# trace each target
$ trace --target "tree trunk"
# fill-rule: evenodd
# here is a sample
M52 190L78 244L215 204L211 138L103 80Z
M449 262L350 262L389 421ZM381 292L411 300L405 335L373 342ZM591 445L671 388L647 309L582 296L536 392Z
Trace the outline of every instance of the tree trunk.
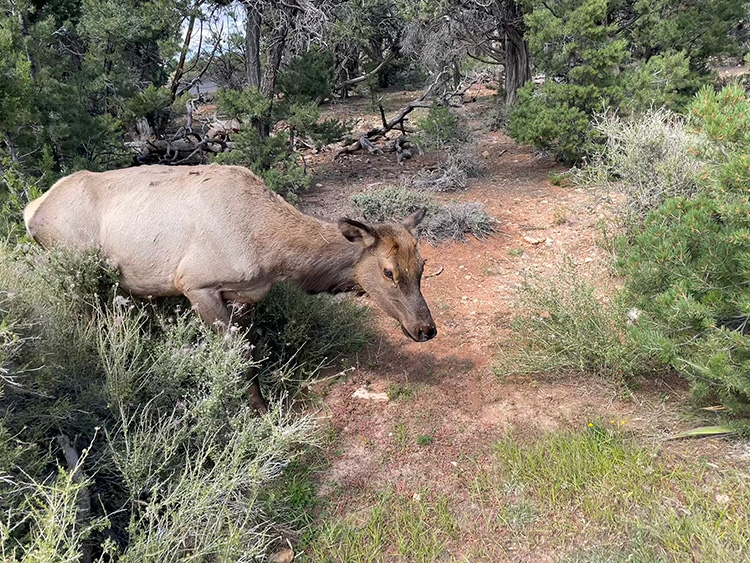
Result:
M172 103L176 98L177 90L183 75L185 63L191 40L196 17L194 14L190 16L189 22L179 60L170 88L170 96Z
M288 24L285 22L279 25L275 30L269 42L263 74L260 86L260 93L268 99L272 99L275 92L276 82L286 42L288 30Z
M278 24L274 31L267 48L266 59L259 91L263 96L272 101L266 114L262 119L260 131L263 137L267 137L270 133L271 125L270 121L274 94L279 70L286 42L288 30L288 25L285 21Z
M517 0L504 0L501 14L501 29L504 39L505 61L505 76L506 106L512 106L517 100L517 92L525 83L531 79L530 61L528 44L524 36L526 31L522 11Z
M246 5L246 36L245 51L247 78L248 86L259 90L261 83L260 44L261 36L261 31L262 17L258 6L248 3Z

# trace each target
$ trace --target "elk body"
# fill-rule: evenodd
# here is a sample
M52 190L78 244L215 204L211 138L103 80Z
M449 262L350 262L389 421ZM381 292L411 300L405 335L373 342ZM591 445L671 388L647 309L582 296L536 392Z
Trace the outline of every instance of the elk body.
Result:
M310 293L352 291L366 292L385 311L399 321L405 333L416 341L426 341L436 336L436 328L420 289L424 262L418 252L415 229L424 216L424 209L400 223L365 224L345 218L330 224L304 214L266 188L262 180L243 167L210 165L190 167L146 166L99 173L80 171L58 181L49 191L26 207L24 217L28 233L45 248L99 249L103 257L119 270L122 287L137 297L186 296L204 321L219 331L228 328L231 321L228 302L257 303L280 281L291 280ZM250 403L261 412L266 409L256 378L251 374Z

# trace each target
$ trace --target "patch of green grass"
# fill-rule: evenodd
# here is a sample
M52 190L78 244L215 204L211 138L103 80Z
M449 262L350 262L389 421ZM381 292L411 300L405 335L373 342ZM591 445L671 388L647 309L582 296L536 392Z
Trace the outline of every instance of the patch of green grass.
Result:
M508 255L512 257L516 257L520 256L524 254L524 250L519 248L513 248L508 250Z
M393 401L401 399L406 400L410 399L414 393L414 387L407 382L402 384L400 383L393 383L388 386L387 392L389 400Z
M398 448L402 449L407 448L409 431L407 426L403 422L399 422L394 425L392 432L393 437L394 441Z
M569 187L573 185L571 181L570 175L568 172L564 173L551 172L548 173L547 178L553 185L563 187Z
M610 378L621 379L665 370L664 366L655 359L651 350L642 345L628 320L628 304L619 298L603 304L597 298L593 286L579 275L574 264L567 260L553 279L528 278L520 290L521 310L525 312L513 321L514 335L499 349L499 357L493 369L499 377L514 374L533 374L564 370L596 373Z
M499 518L503 526L512 528L532 546L534 537L558 538L561 549L566 536L575 535L581 522L586 522L586 544L608 546L589 553L572 553L569 561L737 561L750 559L750 514L746 509L750 500L750 487L745 476L733 470L723 470L699 461L677 463L654 447L639 446L622 431L613 429L620 423L592 423L584 430L568 430L546 435L524 443L510 435L495 445L492 465L480 469L472 490L475 499L482 507L502 505ZM603 559L596 554L611 551L612 559Z
M303 543L305 552L300 561L312 562L368 562L409 561L417 563L430 563L441 560L445 553L447 543L457 536L458 528L454 514L449 510L450 498L443 496L432 498L427 492L420 492L419 497L402 496L388 491L381 491L370 501L369 506L352 507L347 516L329 515L320 527L310 532Z
M432 435L428 434L424 434L418 436L416 441L418 445L423 446L427 446L433 443L434 442L434 438Z

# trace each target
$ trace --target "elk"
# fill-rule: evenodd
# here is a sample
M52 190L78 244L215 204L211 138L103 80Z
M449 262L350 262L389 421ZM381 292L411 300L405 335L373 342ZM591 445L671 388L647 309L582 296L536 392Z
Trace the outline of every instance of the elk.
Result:
M25 208L24 218L28 234L44 248L63 247L77 250L96 249L119 273L121 286L135 297L185 296L203 320L216 330L229 330L232 319L228 305L234 302L252 305L263 299L275 283L290 280L309 293L354 291L365 294L400 323L403 331L415 341L424 342L435 337L437 330L420 288L424 264L417 247L416 228L426 214L424 208L399 223L367 224L346 218L332 224L302 213L266 187L261 179L244 167L212 165L175 167L153 165L96 173L81 170L58 181L52 188ZM249 399L251 406L262 413L267 410L254 370L250 377Z

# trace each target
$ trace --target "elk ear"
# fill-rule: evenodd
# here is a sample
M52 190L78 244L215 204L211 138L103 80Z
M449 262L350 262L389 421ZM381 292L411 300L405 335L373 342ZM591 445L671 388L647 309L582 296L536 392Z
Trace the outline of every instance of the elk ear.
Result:
M372 227L363 223L347 218L343 218L338 221L339 229L343 236L350 242L359 244L366 248L372 247L376 245L378 241L378 234Z
M404 219L402 225L414 235L416 236L416 230L417 226L421 223L424 218L428 209L423 208Z

